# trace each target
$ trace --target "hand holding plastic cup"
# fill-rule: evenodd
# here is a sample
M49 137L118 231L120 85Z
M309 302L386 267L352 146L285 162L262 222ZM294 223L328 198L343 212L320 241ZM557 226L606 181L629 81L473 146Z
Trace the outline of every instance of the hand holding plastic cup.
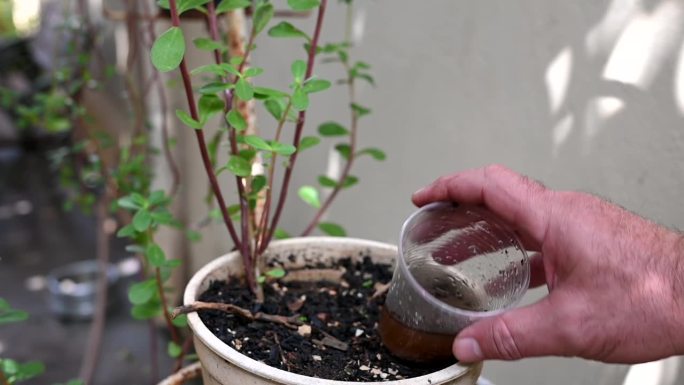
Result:
M514 231L485 207L442 202L424 206L408 218L401 231L398 260L383 309L379 326L380 335L386 347L397 357L414 362L433 362L454 360L451 349L453 340L460 330L480 319L495 316L517 305L527 290L530 277L529 259Z

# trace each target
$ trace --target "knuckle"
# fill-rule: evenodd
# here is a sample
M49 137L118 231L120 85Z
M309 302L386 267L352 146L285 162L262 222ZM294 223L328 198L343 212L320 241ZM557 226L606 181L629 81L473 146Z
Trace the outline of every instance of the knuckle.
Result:
M499 317L493 322L491 327L492 345L494 352L499 357L505 360L517 360L522 358L521 351L515 337L512 333L507 320L505 316L503 317Z
M493 164L487 165L484 170L487 174L491 175L495 175L508 173L512 173L512 171L502 164L495 163Z

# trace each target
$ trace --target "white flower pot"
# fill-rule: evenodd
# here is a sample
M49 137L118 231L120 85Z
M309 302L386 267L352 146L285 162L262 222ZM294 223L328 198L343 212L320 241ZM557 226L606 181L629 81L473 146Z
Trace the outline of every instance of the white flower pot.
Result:
M188 315L189 325L194 334L194 343L196 351L202 364L204 385L226 385L230 384L251 385L281 384L294 385L351 385L360 383L328 380L304 376L277 369L243 355L218 339L203 323L196 312ZM371 241L347 238L317 237L305 237L273 242L264 257L264 261L277 261L283 264L286 269L303 268L308 262L331 264L337 259L348 257L358 259L369 255L374 262L393 263L398 251L395 246ZM205 266L192 277L184 293L184 304L188 305L195 301L208 287L212 281L223 280L229 276L239 276L244 273L241 258L237 252L232 252L214 260ZM455 364L446 368L424 376L403 380L384 382L365 382L362 384L406 385L437 385L441 384L458 385L475 385L482 369L482 364L468 365ZM289 260L290 255L296 256L293 262Z

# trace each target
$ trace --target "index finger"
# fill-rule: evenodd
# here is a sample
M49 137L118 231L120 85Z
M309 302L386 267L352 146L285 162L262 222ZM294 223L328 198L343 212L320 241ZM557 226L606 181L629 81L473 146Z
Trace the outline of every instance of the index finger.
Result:
M550 197L552 192L539 183L499 165L492 165L487 167L466 171L441 178L413 195L412 200L419 207L432 202L441 201L450 201L473 204L482 204L515 227L521 229L535 244L542 244L548 227L551 208Z

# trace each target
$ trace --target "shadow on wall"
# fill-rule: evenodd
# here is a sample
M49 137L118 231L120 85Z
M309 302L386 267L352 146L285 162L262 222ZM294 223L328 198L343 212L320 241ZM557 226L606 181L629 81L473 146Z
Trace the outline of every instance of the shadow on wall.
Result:
M602 131L610 129L611 122L626 118L643 116L641 111L656 106L658 113L670 119L680 119L684 111L684 42L682 35L684 12L684 2L674 0L656 1L624 0L613 0L607 7L604 16L584 34L576 36L550 61L545 73L545 84L547 89L551 116L554 123L552 130L552 150L554 157L559 156L564 148L579 146L583 154L589 153L601 138ZM671 84L669 98L655 98L651 91L657 83ZM651 128L645 125L644 130Z

